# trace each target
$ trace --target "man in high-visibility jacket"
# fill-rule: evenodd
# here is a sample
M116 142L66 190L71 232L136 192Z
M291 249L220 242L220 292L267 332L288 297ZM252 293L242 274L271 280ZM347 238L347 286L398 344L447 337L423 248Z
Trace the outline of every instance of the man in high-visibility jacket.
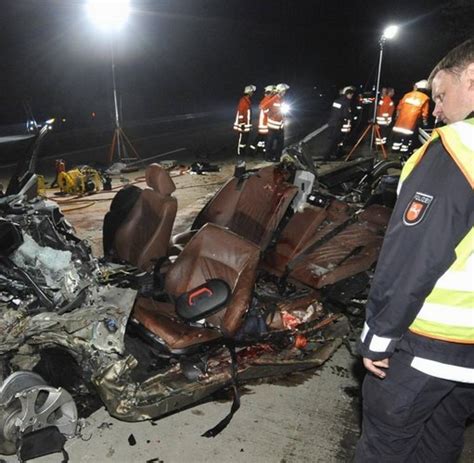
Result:
M363 385L363 428L356 452L356 462L456 462L462 450L464 429L467 420L474 415L474 111L474 40L470 39L451 51L433 70L430 77L435 106L434 115L448 125L435 130L433 137L409 159L402 172L398 198L387 231L366 307L366 321L358 347L368 372Z
M268 134L268 117L269 107L266 105L275 94L276 90L276 85L267 85L264 89L264 95L262 99L259 104L259 115L258 132L258 136L256 142L256 148L258 152L266 153L266 142Z
M413 91L406 93L400 101L397 107L396 120L392 132L393 141L392 142L392 151L398 153L405 155L411 154L412 147L416 130L421 117L423 127L427 127L429 112L428 80L421 80L414 85Z
M244 94L240 99L238 104L233 128L238 133L237 150L237 159L235 171L235 175L242 175L245 171L245 159L244 157L247 153L250 133L252 128L251 111L252 110L251 103L251 98L256 89L255 85L247 85L244 89Z
M273 162L279 162L284 145L284 131L285 117L284 102L283 98L290 87L286 83L281 83L275 86L275 95L268 99L266 103L261 107L266 110L268 116L267 120L268 130L266 153L266 159Z
M376 117L376 121L380 129L380 137L377 136L375 140L376 145L386 145L390 126L392 122L392 118L395 108L394 103L392 98L394 95L394 88L382 88L380 99L378 103L377 113Z

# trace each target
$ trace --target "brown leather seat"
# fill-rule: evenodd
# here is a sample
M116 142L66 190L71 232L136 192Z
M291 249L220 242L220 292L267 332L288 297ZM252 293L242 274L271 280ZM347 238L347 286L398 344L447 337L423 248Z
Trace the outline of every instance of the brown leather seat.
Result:
M265 269L279 276L290 270L289 277L311 287L319 289L368 269L376 262L383 240L382 236L390 218L390 210L383 206L375 205L370 206L351 220L351 214L346 204L334 199L327 209L310 206L303 211L294 215L283 230L275 247L265 258Z
M267 248L290 203L298 192L298 188L294 185L287 182L285 172L277 167L264 167L254 174L243 180L234 178L227 182L224 186L206 206L196 218L192 228L197 230L207 223L214 223L228 228L234 232L258 245L263 251Z
M176 188L174 183L167 171L157 164L151 164L146 169L145 174L146 182L149 188L144 189L125 220L118 228L114 240L114 253L118 258L126 261L143 270L150 270L158 259L167 255L171 233L177 211L177 200L172 195Z
M231 288L231 295L227 304L217 312L206 318L206 322L219 330L193 326L181 321L175 313L173 305L138 298L132 317L165 343L171 351L183 349L194 345L211 341L223 335L232 336L237 332L249 307L251 301L260 255L259 247L228 230L216 225L209 223L195 234L166 274L165 289L168 294L175 298L205 283L210 279L216 278L224 280Z

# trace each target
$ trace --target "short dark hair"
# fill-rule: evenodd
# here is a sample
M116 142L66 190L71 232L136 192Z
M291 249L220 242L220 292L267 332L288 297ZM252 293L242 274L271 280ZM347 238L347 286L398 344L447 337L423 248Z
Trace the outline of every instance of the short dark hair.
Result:
M474 63L474 39L472 38L467 40L453 49L435 66L428 79L430 87L434 78L438 72L443 71L449 72L455 74L461 73L469 64Z

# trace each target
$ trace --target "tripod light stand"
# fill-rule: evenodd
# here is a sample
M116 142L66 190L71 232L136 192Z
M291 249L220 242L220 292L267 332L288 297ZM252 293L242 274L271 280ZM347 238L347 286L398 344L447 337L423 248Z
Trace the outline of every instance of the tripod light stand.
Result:
M384 45L386 40L392 39L397 35L399 27L395 25L391 25L385 29L379 41L379 56L374 105L373 116L372 120L359 139L347 156L345 160L349 160L351 156L370 130L370 150L373 151L374 137L381 139L380 126L376 123L377 111L379 103L379 96L380 84L382 65ZM384 159L387 159L387 155L383 143L381 147Z
M115 153L116 151L118 160L125 163L139 159L140 157L122 128L119 107L119 101L116 76L116 70L114 44L112 42L111 47L111 58L112 80L113 88L114 110L114 119L115 127L111 146L107 161L110 165L115 157Z
M122 128L119 106L119 99L116 74L115 48L114 37L110 36L110 47L112 78L112 85L114 105L114 132L112 142L107 161L111 164L116 154L119 161L126 163L140 158L137 152ZM89 16L94 23L102 29L112 35L118 31L126 22L130 13L130 0L88 0L87 5L87 9Z

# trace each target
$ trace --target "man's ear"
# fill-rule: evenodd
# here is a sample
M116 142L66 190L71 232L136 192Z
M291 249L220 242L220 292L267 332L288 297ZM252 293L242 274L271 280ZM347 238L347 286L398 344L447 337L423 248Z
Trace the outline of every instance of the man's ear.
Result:
M474 61L467 66L467 67L465 71L467 79L468 79L468 86L469 90L473 90L474 92Z

